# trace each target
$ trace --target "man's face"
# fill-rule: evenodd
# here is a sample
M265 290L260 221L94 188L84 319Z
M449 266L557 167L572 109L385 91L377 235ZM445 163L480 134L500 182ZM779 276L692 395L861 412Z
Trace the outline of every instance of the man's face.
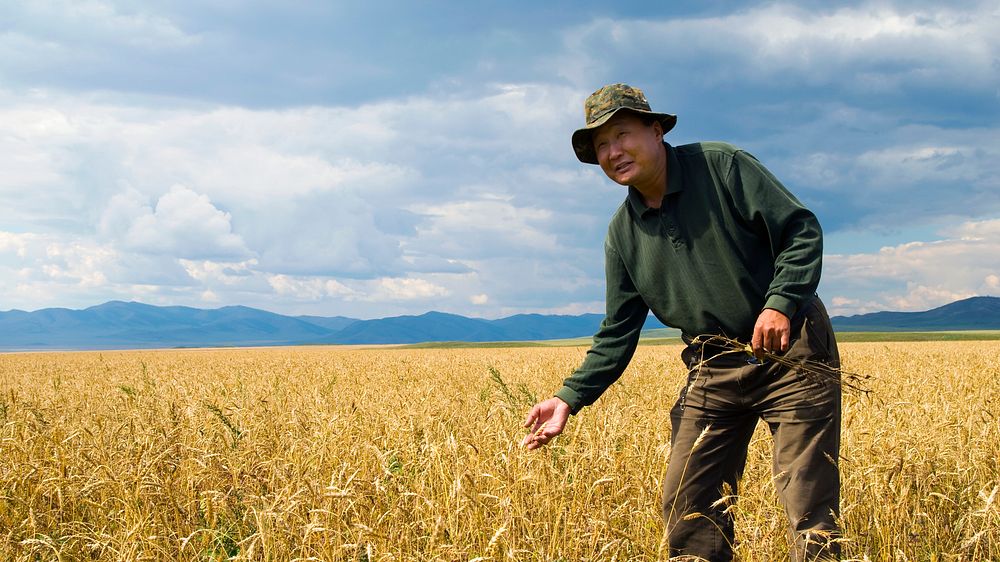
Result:
M607 122L592 133L592 138L599 165L610 179L621 185L632 185L637 186L657 176L663 161L662 128L657 121L647 126L638 116L626 111L620 111Z

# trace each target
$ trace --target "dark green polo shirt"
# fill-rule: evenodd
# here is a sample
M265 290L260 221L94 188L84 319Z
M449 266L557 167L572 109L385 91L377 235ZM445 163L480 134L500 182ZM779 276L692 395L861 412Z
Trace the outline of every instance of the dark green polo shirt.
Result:
M749 342L758 315L765 308L773 308L792 318L801 304L815 294L821 271L822 235L817 219L752 155L726 143L706 142L673 147L664 142L668 157L668 188L659 210L647 207L638 191L630 187L627 198L612 217L605 243L606 265L606 316L581 367L567 379L556 395L568 403L574 412L596 400L621 375L635 351L643 324L649 310L663 323L680 329L688 336L717 333Z

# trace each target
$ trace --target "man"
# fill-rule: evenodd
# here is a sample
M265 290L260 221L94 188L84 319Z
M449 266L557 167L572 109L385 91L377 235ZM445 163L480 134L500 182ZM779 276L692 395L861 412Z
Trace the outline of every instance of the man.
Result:
M606 316L583 363L554 396L535 405L527 415L523 445L532 450L546 444L563 431L569 415L594 402L622 373L635 351L643 323L649 311L664 323L681 329L687 345L681 355L690 370L687 383L671 412L671 453L664 481L662 505L671 556L693 556L713 561L732 559L734 539L732 516L724 497L736 495L756 421L763 418L773 435L775 484L788 515L794 560L830 559L838 556L840 388L836 381L818 382L763 357L768 351L839 367L839 355L827 313L815 293L821 270L822 234L816 218L753 156L726 143L698 143L673 147L662 138L675 124L676 115L653 112L640 89L616 83L597 90L585 102L586 126L572 134L573 147L580 161L599 165L611 180L628 188L627 198L612 218L605 243L607 289ZM755 355L726 353L695 339L711 333L750 342Z

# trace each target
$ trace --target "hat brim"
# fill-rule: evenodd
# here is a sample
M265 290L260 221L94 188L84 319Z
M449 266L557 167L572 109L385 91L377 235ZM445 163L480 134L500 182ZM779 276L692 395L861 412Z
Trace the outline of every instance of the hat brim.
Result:
M583 128L576 130L572 136L572 143L575 154L581 162L591 164L598 164L596 153L592 141L592 132L603 125L619 112L629 112L639 115L653 117L661 124L664 134L671 130L676 124L676 115L621 107L605 115Z

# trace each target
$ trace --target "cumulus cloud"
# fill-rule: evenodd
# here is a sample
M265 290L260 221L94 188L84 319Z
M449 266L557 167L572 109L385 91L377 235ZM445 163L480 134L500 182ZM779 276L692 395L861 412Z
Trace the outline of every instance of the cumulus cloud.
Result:
M918 241L883 248L875 253L826 256L824 266L824 293L831 295L832 311L836 314L855 313L882 310L924 310L974 295L996 294L1000 269L1000 218L982 221L970 221L944 232L945 238L928 242Z
M93 304L97 295L106 295L109 278L113 276L119 255L113 249L94 242L82 240L65 240L55 236L30 233L0 232L0 289L4 294L6 307L34 309L44 305L65 306L70 303L79 303L81 297L85 296L84 303Z
M500 85L478 97L452 95L446 104L423 97L369 104L353 110L337 107L310 107L277 111L240 108L158 109L77 100L47 94L28 99L16 98L0 113L20 134L0 138L20 140L0 161L26 173L8 186L64 196L36 197L31 203L47 209L43 219L76 222L79 229L95 228L101 239L131 253L194 259L210 257L224 261L255 256L258 271L296 275L335 275L361 279L436 271L457 273L468 270L456 257L504 254L512 244L521 252L551 254L558 244L549 232L584 223L598 233L604 228L588 214L588 209L610 205L595 198L575 198L567 207L573 213L554 217L536 204L544 201L539 185L561 194L601 180L592 174L581 175L575 161L564 172L551 164L571 155L558 123L568 119L564 100L573 98L570 90L537 85ZM42 226L21 204L16 214L28 230ZM487 159L506 159L501 174L484 174ZM564 236L560 244L575 244L573 236ZM15 159L32 162L19 168Z
M41 267L41 271L52 280L65 281L87 287L100 287L104 285L107 279L103 270L104 266L114 257L114 251L87 243L73 242L68 244L50 243L45 247L45 264Z
M257 260L253 258L239 262L230 262L206 260L191 260L182 258L178 260L180 264L191 278L206 285L229 286L240 286L246 289L246 284L254 279L259 274L252 269L258 264Z
M131 191L114 196L101 219L98 230L103 235L113 240L123 248L141 253L160 254L189 259L208 258L230 258L247 256L249 252L242 238L232 231L231 215L218 209L208 197L183 186L175 185L166 193L159 197L154 207L145 204L139 192Z
M0 232L0 253L10 252L23 259L26 255L28 242L32 235L19 234L8 232Z
M315 301L330 297L353 300L359 296L356 291L333 279L309 278L298 278L281 274L267 276L267 281L278 295L290 297L298 300Z
M117 253L111 248L92 242L76 240L62 240L57 237L30 233L20 233L0 232L0 267L16 272L16 276L23 282L39 281L95 287L103 285L106 280L107 269L117 258Z
M422 301L451 296L450 290L429 280L415 277L401 278L386 277L370 280L348 280L344 282L320 277L295 276L280 274L266 276L268 282L277 295L303 302L315 302L330 298L355 303L375 303L382 304L403 301Z
M1000 219L994 219L992 220L976 221L963 223L957 226L945 229L944 233L950 236L965 241L988 242L1000 240Z
M369 298L373 300L414 300L448 296L450 292L445 288L423 279L415 278L383 278L376 281L376 289Z

